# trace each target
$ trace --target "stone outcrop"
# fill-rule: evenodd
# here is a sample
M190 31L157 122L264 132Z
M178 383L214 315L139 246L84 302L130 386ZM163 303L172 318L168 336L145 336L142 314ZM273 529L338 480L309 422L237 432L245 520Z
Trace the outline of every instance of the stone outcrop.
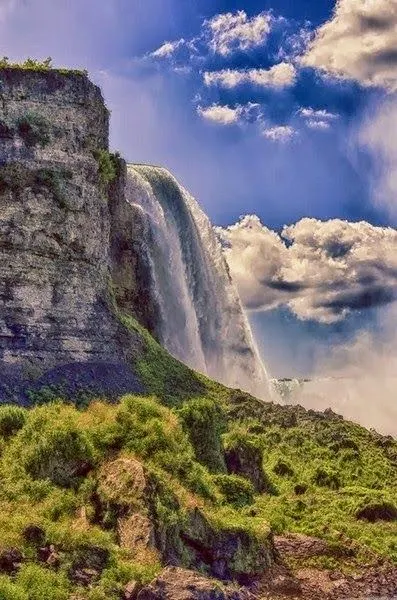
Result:
M197 573L183 569L168 567L151 584L140 591L137 596L137 600L254 600L255 596L250 593L249 590L232 585L223 585L216 581L204 577Z
M128 367L129 349L137 342L121 328L111 309L109 296L111 219L109 207L107 183L101 176L100 162L101 152L106 158L108 147L108 114L99 89L83 74L62 72L54 70L39 72L8 68L0 70L0 398L4 400L20 395L21 382L56 385L65 378L62 368L67 366L67 379L71 381L76 367L82 384L88 387L97 383L97 374L104 366L108 367L107 387L112 389L112 373L117 392L138 391L139 383ZM43 374L57 368L48 379Z
M261 532L253 533L229 524L218 525L211 520L202 509L182 506L170 489L166 489L163 484L140 463L132 458L122 457L104 466L99 473L99 482L96 499L97 510L96 521L100 524L115 529L119 545L126 550L135 554L147 549L156 551L164 564L198 569L224 581L237 581L243 584L259 578L266 569L274 563L275 555L270 531L265 523ZM164 514L167 510L172 519L164 519Z

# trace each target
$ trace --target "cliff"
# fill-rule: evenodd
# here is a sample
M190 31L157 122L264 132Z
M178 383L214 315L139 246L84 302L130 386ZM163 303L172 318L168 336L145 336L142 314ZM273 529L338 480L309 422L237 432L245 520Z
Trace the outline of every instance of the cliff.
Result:
M22 382L39 381L40 385L53 384L66 377L81 380L86 386L97 385L100 378L107 391L135 391L140 387L137 379L129 369L131 350L137 342L136 336L121 327L112 309L109 288L111 265L111 219L109 205L109 184L124 167L108 154L109 116L100 91L84 74L52 70L39 72L7 68L0 70L0 359L1 366L0 389L4 399L17 395ZM113 182L113 205L123 202L122 196L117 197L117 182ZM39 378L50 371L43 380Z

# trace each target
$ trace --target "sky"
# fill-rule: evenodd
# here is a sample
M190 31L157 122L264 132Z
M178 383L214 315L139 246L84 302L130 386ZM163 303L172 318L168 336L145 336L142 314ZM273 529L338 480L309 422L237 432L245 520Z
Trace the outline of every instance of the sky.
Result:
M111 114L111 146L131 162L158 164L167 167L200 203L218 229L233 276L250 315L259 346L271 372L274 376L307 376L317 372L326 357L368 335L374 349L384 344L386 325L396 326L393 309L397 295L397 144L394 140L397 122L397 0L192 0L11 0L0 0L0 54L15 60L52 57L54 65L88 68L91 78L101 86ZM386 335L388 348L397 347Z

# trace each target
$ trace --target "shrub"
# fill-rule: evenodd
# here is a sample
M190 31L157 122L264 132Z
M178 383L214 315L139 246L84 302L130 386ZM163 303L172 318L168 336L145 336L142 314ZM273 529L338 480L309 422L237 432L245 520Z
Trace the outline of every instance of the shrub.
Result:
M53 484L63 487L71 487L77 484L80 478L88 473L95 461L93 448L86 434L78 427L76 415L71 408L57 404L36 408L31 411L28 421L18 434L14 437L9 449L8 459L18 461L28 475L36 480L49 479Z
M100 178L101 183L103 186L107 186L113 182L117 177L119 173L120 167L120 161L121 159L119 153L113 154L106 150L102 149L98 150L94 150L93 154L98 163L98 170Z
M22 567L16 578L17 585L25 591L29 600L68 600L70 585L65 575L60 572L56 573L40 566L31 564Z
M1 574L0 579L0 600L29 600L28 592L22 588L7 577Z
M13 435L23 427L25 423L26 419L26 410L20 407L16 406L0 406L0 435L7 438Z
M328 471L323 468L319 467L313 476L313 482L317 485L321 487L326 487L333 490L338 490L341 486L339 475L335 472Z
M223 474L219 475L215 475L214 480L224 498L225 503L233 506L237 508L252 504L254 500L254 487L250 482L243 478L236 475L226 475Z
M210 399L195 399L185 403L178 413L187 432L195 452L196 459L214 473L226 471L221 440L221 434L225 429L225 418L220 406Z
M305 484L296 484L294 488L294 493L297 495L303 495L307 492L308 488L309 487Z
M397 521L397 509L395 505L390 502L371 502L361 507L357 510L355 515L356 519L361 520L366 520L374 524L377 521L385 521L390 522Z
M27 188L32 188L36 193L45 188L50 192L61 207L65 207L65 183L72 178L72 173L66 169L62 168L45 168L34 170L15 162L0 166L0 194L9 190L13 192L19 192Z
M194 456L193 449L175 414L165 407L160 405L154 398L143 398L132 396L126 396L117 411L116 419L124 448L137 455L152 462L186 484L189 489L205 496L212 496L209 474L201 466L194 462Z
M278 475L284 477L292 477L294 474L294 470L289 463L286 462L280 459L276 462L276 463L273 468L273 472Z
M51 129L49 122L41 115L33 113L27 113L27 114L19 118L17 122L17 130L20 136L28 147L34 147L38 145L44 147L49 144L51 137L50 135Z
M55 69L52 65L52 61L51 56L42 61L36 59L28 58L24 61L20 63L10 62L8 57L4 56L0 60L0 69L19 69L29 71L38 72L42 72L55 71L63 75L75 74L78 75L88 75L86 70L73 69L65 68L59 68Z
M246 433L244 429L230 432L224 436L225 458L228 472L248 479L252 484L258 493L266 492L272 494L278 493L276 489L263 469L263 452L258 443L257 438Z

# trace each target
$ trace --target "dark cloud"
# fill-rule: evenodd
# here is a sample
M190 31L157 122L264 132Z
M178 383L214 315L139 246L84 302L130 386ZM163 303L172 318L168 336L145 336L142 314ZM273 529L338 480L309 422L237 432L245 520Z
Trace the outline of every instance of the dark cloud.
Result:
M332 220L324 222L313 219L304 219L293 225L285 227L281 236L263 226L257 216L247 216L235 225L219 231L232 274L237 284L246 307L252 310L265 310L279 306L287 306L300 319L329 323L341 320L352 311L359 311L392 303L397 299L397 230L390 228L375 227L366 222L351 223L346 221Z

